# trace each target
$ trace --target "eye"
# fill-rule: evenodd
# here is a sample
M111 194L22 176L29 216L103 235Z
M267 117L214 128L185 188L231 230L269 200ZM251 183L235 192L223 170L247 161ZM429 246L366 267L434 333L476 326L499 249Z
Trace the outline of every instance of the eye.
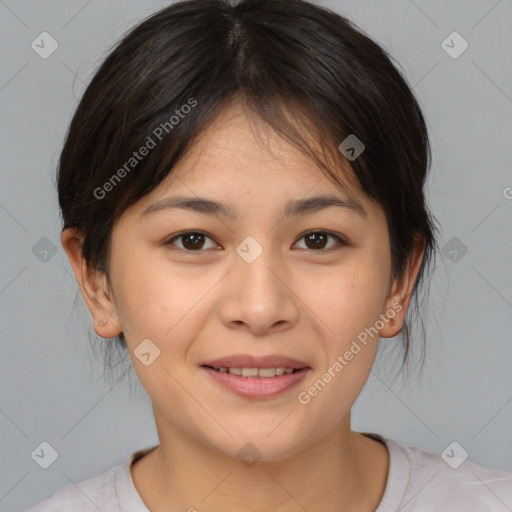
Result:
M181 242L181 246L178 245L176 246L180 249L187 252L201 252L201 249L205 249L205 242L207 239L213 242L213 239L207 235L201 232L194 231L190 231L179 234L168 240L164 245L176 245L173 242L177 240ZM214 242L213 247L206 247L206 249L214 249L217 247Z
M190 231L178 234L167 241L164 245L172 245L185 252L201 252L208 249L216 249L217 246L211 237L199 231ZM336 241L342 246L347 245L341 237L324 231L311 231L301 236L299 240L305 239L306 247L301 247L301 249L307 249L319 252L326 252L336 247L335 243L328 247L328 242L329 238ZM209 248L207 241L211 242Z
M316 251L321 251L325 249L329 238L334 239L338 242L338 245L347 245L344 241L340 236L330 233L322 231L311 231L301 236L299 240L305 239L306 246L305 249L310 249ZM333 248L332 244L331 246L327 248L329 250Z

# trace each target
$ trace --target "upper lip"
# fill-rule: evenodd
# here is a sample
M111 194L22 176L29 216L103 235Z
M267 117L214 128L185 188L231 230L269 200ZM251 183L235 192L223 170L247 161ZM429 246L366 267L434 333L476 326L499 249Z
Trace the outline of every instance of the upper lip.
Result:
M227 356L217 359L204 362L201 366L210 366L216 368L276 368L280 367L298 369L309 367L307 363L300 361L296 359L281 355L254 356L246 354L237 354L235 355Z

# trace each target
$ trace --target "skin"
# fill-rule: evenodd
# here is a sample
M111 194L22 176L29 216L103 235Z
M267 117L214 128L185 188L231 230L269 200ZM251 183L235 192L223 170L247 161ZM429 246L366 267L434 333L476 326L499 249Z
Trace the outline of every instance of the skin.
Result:
M296 394L309 388L346 351L359 334L400 303L401 308L379 331L380 338L394 337L401 329L423 254L423 245L417 244L403 277L392 281L390 248L386 219L381 206L371 200L351 181L349 192L359 200L368 214L364 217L338 206L288 219L280 214L285 202L328 192L343 199L347 194L330 182L309 158L268 130L236 103L225 109L160 186L126 210L112 230L110 286L104 274L93 271L82 257L80 234L73 229L63 230L62 241L93 319L97 334L107 339L124 332L135 372L152 401L160 446L131 466L132 481L151 512L180 510L223 511L247 510L308 511L344 510L373 511L379 504L386 486L389 458L385 445L350 430L350 410L370 373L377 349L378 337L372 338L308 404L299 403ZM206 360L241 353L257 355L282 354L306 362L311 368L302 383L276 397L258 400L240 397L220 387L200 366ZM140 218L142 212L155 201L177 194L203 196L230 203L239 216L236 220L180 209L161 210ZM199 250L186 252L187 240L175 237L173 246L165 243L180 232L199 230L209 235ZM253 263L247 263L235 250L248 235L254 238L264 251ZM143 339L149 339L160 349L160 356L146 367L133 353ZM261 459L252 467L244 466L236 454L249 441L261 452ZM320 251L304 236L312 230L341 235L347 243L342 246L336 238L328 238ZM254 133L266 133L265 143Z

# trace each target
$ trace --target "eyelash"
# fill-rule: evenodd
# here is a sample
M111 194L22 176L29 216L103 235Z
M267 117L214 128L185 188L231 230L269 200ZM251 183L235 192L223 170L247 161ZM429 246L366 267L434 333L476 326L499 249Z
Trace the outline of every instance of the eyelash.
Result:
M314 231L309 231L301 235L297 240L300 240L311 234L323 234L329 237L336 239L339 245L338 247L334 246L326 249L312 249L306 248L300 250L306 250L310 252L318 254L323 253L329 253L334 250L338 250L342 247L348 245L342 237L331 232L318 230L312 230ZM174 241L188 235L194 234L199 235L203 235L207 238L213 240L213 237L202 231L185 231L174 236L164 243L165 246L173 246ZM175 249L182 252L190 254L205 252L209 249L189 250L174 246Z

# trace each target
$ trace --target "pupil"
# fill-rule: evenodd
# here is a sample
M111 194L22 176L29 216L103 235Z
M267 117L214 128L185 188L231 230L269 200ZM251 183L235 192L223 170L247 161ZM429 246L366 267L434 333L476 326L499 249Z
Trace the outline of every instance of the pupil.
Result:
M325 234L321 233L313 233L309 235L308 234L307 240L312 241L313 241L313 248L325 247L324 246L326 239L326 238Z
M204 241L204 235L200 234L188 234L183 237L184 241L183 246L189 249L197 249L202 247L202 243L198 244L198 240L200 241ZM190 246L189 245L189 241L191 241Z

